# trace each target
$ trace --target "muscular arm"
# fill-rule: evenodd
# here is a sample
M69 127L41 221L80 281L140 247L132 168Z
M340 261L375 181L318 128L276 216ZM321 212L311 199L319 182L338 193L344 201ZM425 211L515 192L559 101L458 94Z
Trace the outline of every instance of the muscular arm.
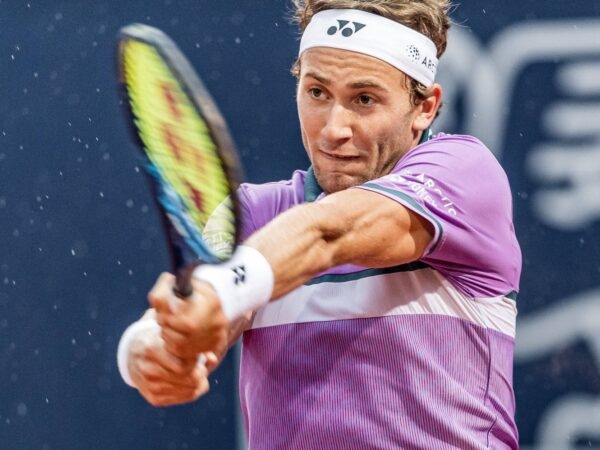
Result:
M271 300L279 298L330 267L346 263L369 267L387 267L414 261L422 255L433 236L432 226L428 222L395 201L376 193L359 189L350 189L329 196L318 202L297 206L285 212L250 237L245 244L258 250L270 265L274 276L274 285ZM244 327L233 327L226 317L220 300L209 281L195 280L194 287L196 299L170 305L166 295L151 297L150 302L157 310L157 317L168 352L183 358L189 358L201 352L211 351L221 357L228 341L236 340Z
M318 202L300 205L282 214L249 238L246 244L259 250L269 262L273 270L275 283L272 298L276 299L289 292L328 268L346 263L369 267L387 267L414 261L422 255L433 236L433 228L429 222L398 203L382 195L362 189L349 189L331 195Z
M274 273L274 286L272 300L282 296L330 267L346 263L371 267L386 267L414 261L421 256L432 238L432 227L428 222L396 202L382 195L361 189L350 189L329 196L318 202L298 206L284 213L250 237L246 244L255 248L267 259ZM225 318L215 291L204 282L195 281L195 292L200 295L198 301L179 302L175 312L169 302L172 292L173 276L163 274L149 296L150 302L158 311L149 311L142 321L155 316L162 327L161 336L154 336L151 345L142 340L133 346L129 356L129 367L135 382L144 396L154 404L161 405L185 402L196 398L208 389L207 373L213 370L224 356L228 346L235 342L248 324L248 315L230 323ZM209 360L206 368L196 367L196 354L211 351L215 356Z

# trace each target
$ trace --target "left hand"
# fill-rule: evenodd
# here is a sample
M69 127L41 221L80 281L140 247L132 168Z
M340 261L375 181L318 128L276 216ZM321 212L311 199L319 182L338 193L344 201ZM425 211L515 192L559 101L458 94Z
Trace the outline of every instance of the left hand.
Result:
M197 357L200 353L211 352L217 355L224 354L227 346L229 325L228 321L222 310L220 302L212 286L204 282L192 280L194 292L188 299L182 300L176 297L173 292L175 277L170 274L162 274L148 296L150 304L156 311L156 319L162 329L161 335L164 341L166 350L178 358L187 359Z
M134 385L145 399L151 404L158 407L186 403L195 400L209 390L208 371L208 365L199 364L196 358L185 361L164 350L164 342L158 329L149 329L136 335L130 345L127 361L130 375ZM217 357L213 354L209 353L204 356L205 361L213 363Z

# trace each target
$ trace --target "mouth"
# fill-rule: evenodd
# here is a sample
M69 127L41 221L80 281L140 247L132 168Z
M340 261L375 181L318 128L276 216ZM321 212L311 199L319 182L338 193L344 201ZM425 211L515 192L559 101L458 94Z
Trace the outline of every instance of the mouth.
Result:
M347 155L338 154L336 153L326 152L322 150L318 150L320 154L327 159L335 161L344 162L348 162L357 161L360 157L361 156Z

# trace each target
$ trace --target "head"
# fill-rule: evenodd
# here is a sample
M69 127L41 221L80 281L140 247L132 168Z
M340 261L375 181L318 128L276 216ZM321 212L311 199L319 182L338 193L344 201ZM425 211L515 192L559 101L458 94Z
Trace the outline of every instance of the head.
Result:
M442 90L432 77L419 75L409 76L399 67L374 56L369 52L317 45L304 49L292 70L298 80L297 101L303 140L319 183L326 192L332 193L388 174L400 158L418 144L422 134L431 124L437 115L441 104ZM317 13L332 9L353 9L384 17L414 30L429 39L428 45L433 59L442 55L446 46L446 37L450 22L448 16L449 4L448 0L388 0L370 1L348 0L295 0L296 16L300 28L303 32ZM354 42L358 42L361 35L357 32ZM391 32L400 27L392 24ZM405 48L406 41L396 45ZM385 43L387 48L387 39L384 31Z

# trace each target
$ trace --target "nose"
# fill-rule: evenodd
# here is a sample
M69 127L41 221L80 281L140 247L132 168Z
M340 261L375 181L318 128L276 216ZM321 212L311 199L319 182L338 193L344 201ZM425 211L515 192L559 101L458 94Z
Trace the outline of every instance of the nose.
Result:
M333 104L329 111L325 125L322 130L321 134L327 145L335 148L352 138L353 132L353 112L342 105L338 104Z

